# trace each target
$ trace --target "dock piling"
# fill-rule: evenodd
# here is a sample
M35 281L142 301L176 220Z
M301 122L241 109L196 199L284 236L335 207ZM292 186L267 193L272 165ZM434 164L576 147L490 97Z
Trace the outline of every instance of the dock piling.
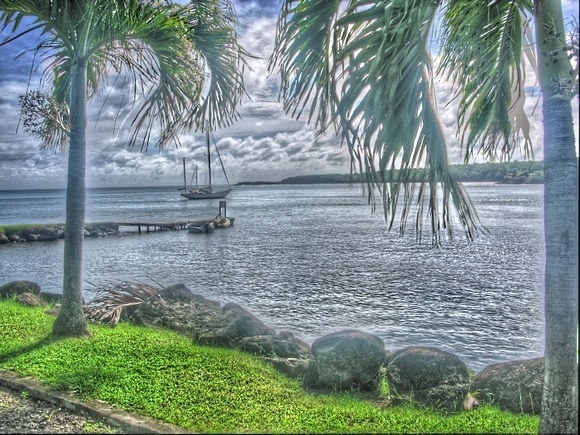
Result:
M223 218L227 217L226 208L226 201L224 200L220 200L219 203L219 209L218 214L216 218ZM222 213L222 209L223 211L223 216Z

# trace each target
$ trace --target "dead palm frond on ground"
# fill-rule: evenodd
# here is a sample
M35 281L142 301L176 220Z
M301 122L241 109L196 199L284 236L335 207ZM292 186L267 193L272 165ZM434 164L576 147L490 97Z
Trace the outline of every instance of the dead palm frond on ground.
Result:
M120 321L123 311L139 306L143 301L156 294L163 288L141 283L125 281L119 282L110 282L100 286L96 286L98 290L95 297L88 304L84 306L84 310L89 320L95 322L108 324L114 326Z

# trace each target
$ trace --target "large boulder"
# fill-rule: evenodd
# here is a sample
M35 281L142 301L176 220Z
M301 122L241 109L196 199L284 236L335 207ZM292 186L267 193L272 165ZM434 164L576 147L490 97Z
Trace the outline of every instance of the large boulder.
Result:
M276 335L275 330L267 326L249 311L237 304L233 303L229 303L223 306L221 315L211 318L202 330L200 330L196 340L201 344L215 346L220 346L234 348L239 346L240 341L248 337Z
M38 241L53 241L62 238L64 238L64 231L62 228L56 227L46 227L41 229L40 234L38 234Z
M180 332L192 337L196 337L199 330L205 329L208 320L221 314L221 308L219 303L208 299L200 295L195 294L183 284L175 284L161 290L141 303L130 315L131 319L136 323L144 326L161 327Z
M22 242L26 242L26 239L21 238L20 235L13 233L15 234L11 234L8 236L8 240L11 242L15 242L17 243ZM0 239L2 235L0 233Z
M34 282L23 280L18 281L13 281L4 285L0 287L0 300L8 298L12 296L16 296L20 294L27 293L31 293L37 296L41 290L41 286Z
M387 377L391 394L396 398L404 400L413 400L421 404L451 411L457 411L462 409L469 390L469 375L467 367L458 357L451 353L436 348L414 346L405 348L395 352L390 356L387 366Z
M165 288L141 303L136 310L129 315L136 324L161 327L184 333L200 344L233 348L239 347L239 342L243 339L249 337L272 335L276 334L274 330L268 327L247 310L236 304L230 303L221 307L220 303L195 294L183 284L177 284Z
M29 242L35 242L39 241L39 236L36 234L31 233L26 236L26 241Z
M303 380L312 377L312 373L316 373L315 362L312 356L311 349L307 343L295 338L293 334L289 331L281 331L276 335L261 335L242 338L238 344L238 348L246 352L261 356L281 372L293 378L299 379Z
M490 365L474 376L471 386L471 392L475 393L480 402L493 404L505 410L518 413L540 414L544 379L544 357L515 361Z
M326 335L316 340L312 345L312 352L315 360L318 374L317 385L308 385L339 390L372 390L378 385L380 368L385 361L385 350L384 343L378 336L355 330L345 330Z
M8 237L3 233L0 233L0 244L6 244L10 243L10 241Z
M312 357L306 358L284 358L273 356L269 357L264 357L265 360L270 363L279 371L293 378L303 380L305 385L316 385L318 379L318 375L315 361Z
M61 303L62 301L62 293L57 293L51 292L41 291L39 295L46 303L53 304ZM85 305L85 301L83 296L83 305Z
M291 333L284 331L276 335L261 335L245 337L239 341L238 346L240 349L252 354L264 356L275 356L283 358L307 358L311 356L311 350L308 344L295 338Z

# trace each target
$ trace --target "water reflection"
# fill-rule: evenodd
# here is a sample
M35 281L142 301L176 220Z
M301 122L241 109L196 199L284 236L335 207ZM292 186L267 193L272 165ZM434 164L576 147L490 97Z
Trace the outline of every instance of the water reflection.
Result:
M132 280L165 285L183 282L194 291L223 302L233 301L245 306L276 330L289 329L298 337L310 342L323 335L342 328L357 328L379 335L390 350L410 345L436 346L456 353L476 371L493 362L535 357L543 354L543 271L542 186L497 186L481 185L468 188L481 219L491 233L470 244L464 241L458 231L456 241L439 249L413 243L413 237L401 239L394 233L387 233L381 212L372 214L365 198L357 190L342 186L251 186L235 188L228 199L228 215L237 218L233 228L200 235L169 231L146 235L129 235L106 239L85 239L84 280L96 284L117 280ZM129 190L113 192L103 191L88 197L87 221L144 220L215 216L217 201L200 202L181 200L173 189ZM39 282L45 290L60 291L62 284L62 242L12 245L0 248L0 282L26 278ZM25 196L11 202L18 214L7 219L20 219L25 216L58 216L54 195L47 203L34 204ZM86 298L92 297L91 285L87 285Z

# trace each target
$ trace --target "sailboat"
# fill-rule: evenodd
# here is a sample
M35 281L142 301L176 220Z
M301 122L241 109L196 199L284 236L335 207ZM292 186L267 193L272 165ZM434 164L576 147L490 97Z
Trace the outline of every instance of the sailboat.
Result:
M183 160L184 184L182 196L188 199L196 200L199 199L210 199L225 198L232 190L220 156L216 144L216 151L225 177L229 187L223 188L218 190L212 187L211 161L210 138L209 128L206 132L207 152L208 179L209 183L207 186L191 188L188 189L186 185L186 180L185 157ZM196 180L197 178L197 167L196 169Z

